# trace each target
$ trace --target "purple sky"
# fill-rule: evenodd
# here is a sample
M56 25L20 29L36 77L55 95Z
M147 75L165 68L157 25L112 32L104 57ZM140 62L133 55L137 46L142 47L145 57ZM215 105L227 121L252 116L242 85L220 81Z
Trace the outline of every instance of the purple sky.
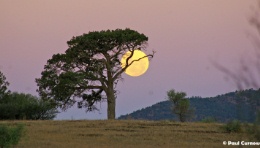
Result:
M107 1L103 0L43 0L26 0L20 1L0 0L0 70L6 75L7 79L11 84L9 88L14 91L29 93L37 96L35 78L39 78L43 67L53 54L59 53L63 53L67 48L66 42L75 36L92 31L96 31L120 28L130 28L149 36L149 45L146 52L151 53L153 49L157 52L151 63L147 73L139 77L133 77L123 74L124 81L120 82L117 87L119 94L118 94L116 111L118 116L137 110L161 101L165 100L167 91L172 88L178 91L185 91L189 97L194 96L208 97L236 90L236 87L229 81L224 80L225 75L213 66L210 61L216 61L230 68L236 67L238 59L253 50L252 42L248 36L249 32L254 34L255 30L248 24L248 19L254 14L252 8L257 8L255 0L166 0L162 1L156 0L111 0ZM106 119L106 103L104 102L101 106L100 112L86 114L83 110L79 110L75 108L71 109L64 113L59 114L57 119Z

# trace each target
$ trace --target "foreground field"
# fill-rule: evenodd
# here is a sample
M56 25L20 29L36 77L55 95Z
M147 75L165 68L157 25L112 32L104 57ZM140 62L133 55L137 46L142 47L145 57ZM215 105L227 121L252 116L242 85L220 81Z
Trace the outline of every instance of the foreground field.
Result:
M223 147L223 141L250 141L245 133L233 133L229 134L224 132L222 128L222 124L212 123L184 123L165 121L159 121L117 120L113 121L101 120L95 121L79 120L71 121L0 121L0 123L5 123L11 125L19 123L24 123L26 131L25 135L21 140L17 146L20 148L52 148L50 147L59 148L65 148L103 147L177 147Z

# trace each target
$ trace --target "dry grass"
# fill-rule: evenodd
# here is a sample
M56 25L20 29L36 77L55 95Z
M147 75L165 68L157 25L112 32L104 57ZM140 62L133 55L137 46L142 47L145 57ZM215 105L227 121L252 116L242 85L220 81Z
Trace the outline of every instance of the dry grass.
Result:
M6 123L10 125L21 123L25 124L26 131L26 135L22 138L17 147L22 148L49 148L53 147L61 148L104 147L125 147L123 148L132 147L223 147L222 141L242 141L240 140L249 141L245 133L233 133L229 134L224 132L221 128L222 124L214 123L184 123L165 121L153 121L123 120L108 121L106 120L89 121L85 120L76 120L74 121L0 121L0 123Z

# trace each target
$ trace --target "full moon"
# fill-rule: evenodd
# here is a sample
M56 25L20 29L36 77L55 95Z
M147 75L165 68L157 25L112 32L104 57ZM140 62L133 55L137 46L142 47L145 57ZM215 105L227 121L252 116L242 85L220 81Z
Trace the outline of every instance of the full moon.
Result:
M134 60L138 60L139 61L134 61L133 64L128 67L125 71L126 74L130 76L136 77L141 75L145 73L147 70L149 66L149 61L147 56L146 58L145 56L147 55L143 52L139 50L134 50L134 52L133 56L129 59L128 63L130 63ZM131 52L129 51L127 52L123 55L123 56L121 60L121 67L123 68L125 67L127 58L131 55ZM145 57L144 59L143 57L144 57Z

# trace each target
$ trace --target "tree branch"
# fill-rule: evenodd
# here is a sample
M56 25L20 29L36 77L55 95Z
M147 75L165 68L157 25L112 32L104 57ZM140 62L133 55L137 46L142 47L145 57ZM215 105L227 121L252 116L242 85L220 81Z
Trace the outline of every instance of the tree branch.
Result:
M103 86L89 85L87 86L83 86L75 87L77 90L82 89L86 90L87 89L104 89Z
M123 68L113 76L113 81L117 79L119 75L120 75L130 66L135 62L140 61L142 59L150 57L153 58L153 57L155 53L155 52L154 50L152 54L149 54L143 57L136 60L131 61L131 62L132 63L128 64L129 59L133 56L133 52L135 51L131 52L132 54L127 58L126 62L126 66Z

